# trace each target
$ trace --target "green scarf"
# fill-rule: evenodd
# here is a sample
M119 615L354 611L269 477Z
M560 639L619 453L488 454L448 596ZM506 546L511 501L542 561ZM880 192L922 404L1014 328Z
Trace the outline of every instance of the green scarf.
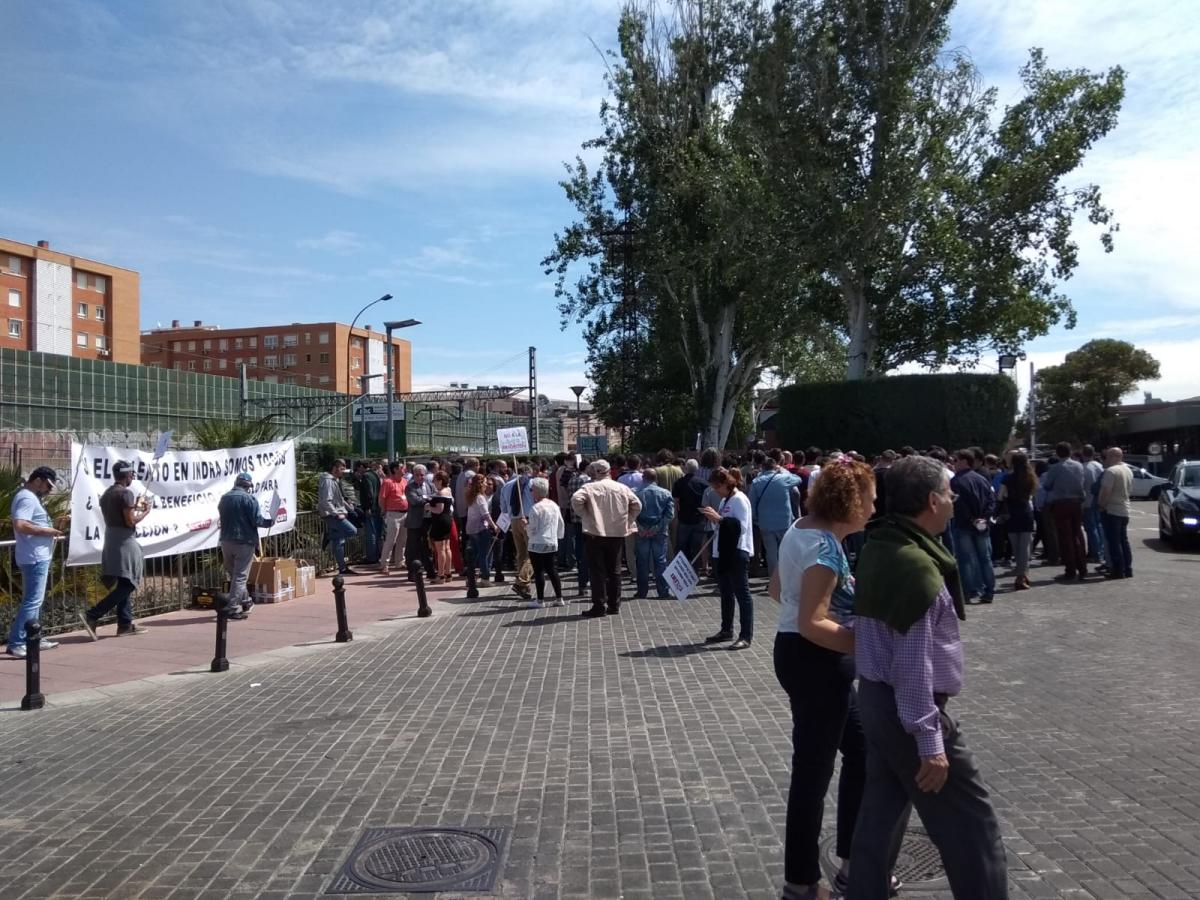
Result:
M962 587L954 555L938 540L906 517L890 515L879 520L870 528L868 538L859 556L855 576L855 615L878 619L903 634L926 614L944 584L951 594L958 617L965 621L965 610Z

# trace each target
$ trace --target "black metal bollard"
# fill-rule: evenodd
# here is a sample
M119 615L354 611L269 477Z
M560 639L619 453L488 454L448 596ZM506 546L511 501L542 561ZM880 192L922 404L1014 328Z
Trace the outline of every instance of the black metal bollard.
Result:
M419 605L416 617L423 618L432 616L432 611L428 604L424 578L424 571L422 566L418 565L414 569L416 591Z
M214 673L228 671L229 665L227 654L228 608L228 596L224 594L217 594L214 598L217 608L217 625L214 657L209 670Z
M40 682L40 647L42 627L39 621L30 621L25 624L26 636L26 692L21 702L21 709L26 711L44 708L45 698L41 691Z
M353 635L348 626L345 598L344 578L340 575L333 577L333 590L338 630L335 636L335 642L343 643L353 640Z
M480 596L477 584L475 549L473 541L468 540L464 544L464 561L467 591L466 595L468 599L475 599Z

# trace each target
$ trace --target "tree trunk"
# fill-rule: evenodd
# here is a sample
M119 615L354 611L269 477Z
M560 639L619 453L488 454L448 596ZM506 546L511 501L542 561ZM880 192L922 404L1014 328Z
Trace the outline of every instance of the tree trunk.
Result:
M721 306L717 321L707 328L707 364L706 381L712 393L709 398L707 419L702 430L706 447L723 448L732 420L732 412L728 397L730 383L733 375L732 344L736 307L733 303Z
M861 283L844 273L840 278L843 297L846 303L849 340L848 359L846 376L848 380L859 380L865 378L870 374L872 361L876 347L875 338L869 316L869 306Z

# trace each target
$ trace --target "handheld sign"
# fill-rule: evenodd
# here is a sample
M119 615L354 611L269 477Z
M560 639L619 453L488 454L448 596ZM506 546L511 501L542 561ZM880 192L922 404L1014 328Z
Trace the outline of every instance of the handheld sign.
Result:
M506 533L510 527L512 519L509 513L502 513L496 521L497 527L501 533Z
M497 429L497 438L500 454L513 454L530 452L528 433L525 426L511 428Z
M159 434L153 457L156 460L162 457L167 451L173 434L173 430L168 430Z
M699 577L691 563L683 552L679 552L664 571L663 576L667 583L670 593L679 601L685 600L693 589L699 584Z

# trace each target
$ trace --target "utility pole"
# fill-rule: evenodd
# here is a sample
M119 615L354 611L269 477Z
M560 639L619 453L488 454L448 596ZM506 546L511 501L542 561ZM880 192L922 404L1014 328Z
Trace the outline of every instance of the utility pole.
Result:
M1036 459L1037 455L1036 428L1036 407L1035 364L1031 361L1029 365L1030 369L1030 385L1028 399L1029 430L1030 446L1029 450L1031 459Z
M240 369L240 416L243 421L246 417L249 399L248 394L247 363L241 363L239 367Z
M601 236L609 242L610 253L619 249L622 278L622 292L621 307L616 317L621 331L621 443L624 450L636 423L637 415L632 405L637 387L640 383L640 355L638 317L636 305L637 297L637 279L634 269L635 241L640 231L634 228L626 208L624 223L620 228L604 232Z
M530 404L529 415L529 444L531 452L535 454L539 451L538 440L538 427L539 419L537 397L536 349L532 346L528 347L529 358L529 400Z

